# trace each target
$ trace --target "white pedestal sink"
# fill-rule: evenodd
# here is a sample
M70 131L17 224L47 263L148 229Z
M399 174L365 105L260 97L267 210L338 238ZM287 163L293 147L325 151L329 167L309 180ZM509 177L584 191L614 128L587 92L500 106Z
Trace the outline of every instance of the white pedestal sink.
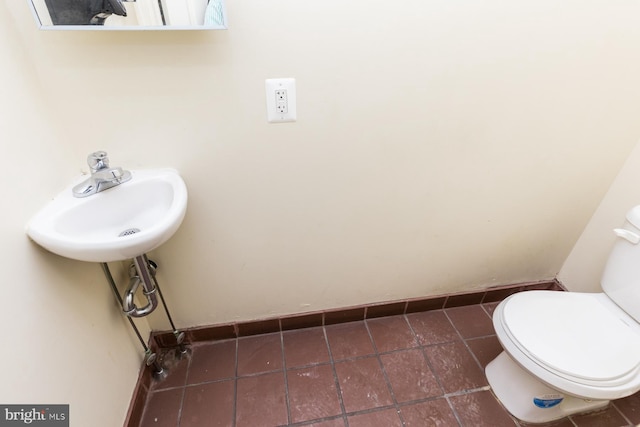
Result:
M31 239L46 249L58 255L77 260L102 263L130 259L147 253L158 247L169 239L180 226L185 215L188 195L186 185L176 170L172 169L131 170L132 177L129 181L90 196L82 198L73 197L71 189L77 182L65 189L33 217L27 226L26 232Z

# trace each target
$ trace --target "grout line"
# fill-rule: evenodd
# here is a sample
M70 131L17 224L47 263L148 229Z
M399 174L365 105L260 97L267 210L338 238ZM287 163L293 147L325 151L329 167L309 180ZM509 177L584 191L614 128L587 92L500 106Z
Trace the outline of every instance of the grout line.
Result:
M400 413L398 401L395 395L395 391L394 391L381 358L378 349L377 345L374 339L368 324L368 321L364 320L364 325L374 349L376 359L383 375L384 380L389 392L393 402L393 406L395 409L400 419L403 426L405 425L404 420Z
M466 349L470 354L484 376L484 369L481 363L478 359L475 354L469 346L466 339L461 333L455 325L455 324L451 319L445 309L444 313L446 315L445 316L456 332L460 338L463 344Z
M500 401L495 394L489 385L489 391L493 398L497 402L500 407L514 423L517 427L526 427L527 425L528 424L523 424L505 408L503 402ZM575 423L574 426L575 427Z
M499 303L499 301L497 302L492 302L480 304L481 307L488 316L492 319L493 319L492 313L490 313L486 307L486 305L491 304L496 304L496 307Z
M236 379L253 378L277 373L282 372L285 370L283 369L275 369L273 370L267 371L263 371L242 375L231 379ZM220 380L215 380L211 381L207 381L208 383L213 382L217 382Z
M177 425L179 426L182 420L181 421L183 409L185 396L186 394L186 387L182 387L182 391L181 395L180 404L178 409L177 420Z
M344 425L348 427L348 422L341 389L340 384L335 366L335 361L333 356L326 329L326 326L322 326L323 334L325 339L325 343L327 347L329 355L329 361L332 371L334 378L334 383L335 385Z
M577 427L578 427L577 423L573 420L573 416L568 416L567 418L572 425L572 426ZM631 423L630 425L632 425Z
M290 400L288 382L288 377L286 361L285 352L284 339L284 335L282 331L280 331L281 356L282 360L283 371L285 392L285 402L287 414L287 420L288 424L292 423L291 411L290 406Z
M623 412L623 411L620 410L615 403L615 400L611 400L610 402L610 406L612 406L623 418L628 424L629 426L633 426L634 425Z
M409 326L409 328L419 346L418 348L422 354L425 360L427 365L435 379L443 394L445 393L445 389L441 380L438 375L437 375L433 366L424 349L429 346L425 345L422 345L418 336L410 322L407 314L404 315L406 321ZM434 346L437 344L433 344Z
M388 404L390 405L386 405L369 408L351 412L347 413L348 416L354 416L363 415L390 410L392 409L398 411L398 409L395 404Z
M233 381L237 379L236 375L232 377L219 378L211 380L207 380L199 382L187 384L183 387L185 387L204 386L209 384ZM247 377L252 376L257 376L261 374L255 374L253 375L247 375ZM178 387L172 387L168 389L176 388L180 388Z
M185 387L187 385L177 385L175 386L168 387L164 388L160 388L156 389L150 391L150 393L161 392L173 390Z
M304 421L293 423L286 426L287 427L295 427L312 426L316 425L320 423L328 422L336 420L343 420L343 416L341 415L335 415L337 416L332 416L323 418Z
M491 387L488 385L486 386L478 387L471 389L469 389L461 390L449 393L446 393L442 396L446 397L450 397L461 396L479 392L486 391L490 391Z
M237 411L238 389L238 371L239 349L239 343L237 337L235 340L235 364L234 373L235 377L233 382L234 384L233 388L234 388L233 392L234 396L232 406L233 406L232 411L233 411L232 422L232 427L235 427L237 422Z
M461 420L459 415L451 401L448 396L445 396L445 399L454 416L460 427L463 427L464 425Z
M481 335L472 337L463 339L466 341L473 341L477 340L490 338L492 337L496 337L496 335L495 333L491 333L493 334Z
M189 355L187 363L187 368L185 374L185 378L184 383L182 387L182 392L178 411L177 424L179 426L182 420L181 421L182 416L183 408L185 401L186 392L186 388L192 363L193 357L192 349L189 349L190 354Z

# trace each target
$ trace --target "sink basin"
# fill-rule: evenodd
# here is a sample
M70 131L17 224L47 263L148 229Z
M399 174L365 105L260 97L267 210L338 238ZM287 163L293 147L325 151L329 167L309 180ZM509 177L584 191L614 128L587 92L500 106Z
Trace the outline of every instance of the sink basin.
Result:
M27 227L27 235L42 247L56 254L73 259L92 262L107 262L130 259L146 253L158 247L169 239L180 226L185 215L187 202L187 190L184 182L176 170L172 169L147 170L131 171L132 176L131 180L111 188L85 198L77 198L72 195L72 188L77 182L65 189L31 219ZM84 176L79 181L88 178Z

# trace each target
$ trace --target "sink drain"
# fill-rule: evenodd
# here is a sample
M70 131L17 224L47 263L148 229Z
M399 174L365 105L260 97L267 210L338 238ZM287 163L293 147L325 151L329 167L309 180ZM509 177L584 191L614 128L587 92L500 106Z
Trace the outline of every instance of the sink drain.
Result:
M140 232L141 230L137 228L130 228L121 232L118 237L122 237L131 235Z

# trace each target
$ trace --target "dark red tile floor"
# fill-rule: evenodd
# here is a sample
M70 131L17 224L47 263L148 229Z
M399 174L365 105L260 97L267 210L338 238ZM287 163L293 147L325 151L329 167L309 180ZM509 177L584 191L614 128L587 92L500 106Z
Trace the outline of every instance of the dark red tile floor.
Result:
M506 412L490 391L483 369L501 350L493 329L490 316L497 302L366 320L192 345L192 354L180 361L164 381L152 384L143 415L141 426L170 427L215 426L244 427L303 426L334 427L517 426L521 425ZM640 423L640 394L617 401L601 412L564 419L554 424L559 427L607 427L630 426Z

